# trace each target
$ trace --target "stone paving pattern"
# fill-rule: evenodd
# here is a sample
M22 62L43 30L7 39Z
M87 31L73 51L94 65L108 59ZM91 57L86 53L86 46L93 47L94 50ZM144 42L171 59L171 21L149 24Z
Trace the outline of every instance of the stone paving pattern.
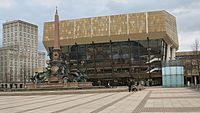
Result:
M145 90L136 92L121 92L99 93L78 94L74 94L50 95L40 95L18 96L0 96L0 113L58 113L200 113L200 92L195 91L191 89L185 88L165 88L154 87L150 88L146 88ZM6 94L4 91L4 95Z

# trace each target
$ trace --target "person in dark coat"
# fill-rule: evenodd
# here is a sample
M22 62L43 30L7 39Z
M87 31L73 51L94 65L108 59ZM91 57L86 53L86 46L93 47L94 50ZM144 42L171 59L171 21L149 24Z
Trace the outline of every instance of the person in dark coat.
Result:
M131 92L131 84L132 83L128 82L128 91Z
M130 93L131 91L131 85L128 85L128 89Z

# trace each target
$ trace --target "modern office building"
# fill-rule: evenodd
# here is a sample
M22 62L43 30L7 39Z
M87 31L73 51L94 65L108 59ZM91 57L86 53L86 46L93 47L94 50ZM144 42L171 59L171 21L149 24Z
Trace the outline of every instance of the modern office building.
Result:
M148 83L146 82L151 80L154 85L162 85L161 68L161 62L170 60L175 58L175 53L179 46L177 32L176 22L176 18L172 15L165 11L154 11L152 12L133 13L125 14L115 15L86 18L67 20L60 21L60 42L63 53L67 55L67 61L68 67L70 71L74 71L78 70L88 75L90 81L94 82L94 84L100 83L103 85L107 84L110 80L111 85L117 83L120 85L125 85L129 81ZM43 43L48 52L52 51L54 36L54 22L44 22L44 28Z
M45 53L43 52L39 52L37 51L38 43L38 26L35 25L30 23L19 20L14 20L16 21L11 21L4 23L3 24L3 46L0 50L0 59L1 57L0 63L0 82L5 83L15 83L28 82L30 81L30 77L34 74L34 68L41 67L45 67Z
M195 84L195 85L200 83L199 75L200 69L200 51L187 51L185 52L177 52L176 54L176 58L180 60L181 61L182 61L184 68L184 75L185 83L186 85L188 81L191 84Z

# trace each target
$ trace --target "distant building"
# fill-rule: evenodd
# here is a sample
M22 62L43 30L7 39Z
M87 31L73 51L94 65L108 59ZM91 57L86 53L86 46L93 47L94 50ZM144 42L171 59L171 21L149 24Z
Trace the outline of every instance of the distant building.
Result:
M182 62L184 66L184 75L185 83L186 85L189 80L190 84L200 84L199 77L200 77L199 74L199 69L198 71L199 66L197 65L200 65L200 51L194 52L196 51L188 51L184 52L177 52L176 54L176 58L182 61Z
M145 83L151 80L154 85L161 85L162 83L161 62L175 59L175 53L179 46L178 39L176 23L176 18L172 15L165 11L156 11L152 12L133 13L116 15L87 18L67 20L60 21L60 41L61 47L63 51L68 57L67 59L69 70L72 71L78 70L88 75L90 81L97 85L99 80L103 86L110 82L112 86L112 84L118 83L118 85L126 85L127 81L131 81L139 83ZM44 31L43 42L45 47L48 51L52 51L54 37L53 33L54 23L52 22L46 22L44 25Z
M38 26L35 25L30 23L19 20L14 20L16 21L12 21L4 23L3 24L3 46L0 50L0 59L1 57L0 64L0 81L5 83L6 82L12 82L10 83L19 82L28 82L30 81L30 77L34 74L34 68L41 67L45 67L45 53L43 52L39 52L37 51L38 43Z

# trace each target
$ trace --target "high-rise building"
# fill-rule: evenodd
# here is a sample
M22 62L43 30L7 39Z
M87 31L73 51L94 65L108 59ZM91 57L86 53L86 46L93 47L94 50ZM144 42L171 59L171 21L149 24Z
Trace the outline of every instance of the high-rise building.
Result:
M125 85L129 81L145 83L152 83L155 85L162 85L162 74L161 69L162 67L161 62L170 60L175 58L175 53L179 46L178 39L176 23L176 18L172 15L166 11L154 11L152 12L148 12L134 13L115 15L87 18L67 20L60 21L59 26L60 24L60 43L62 50L62 52L68 56L67 61L68 67L70 71L75 71L77 70L88 75L90 81L91 81L95 84L102 83L100 84L105 85L109 82L114 85L116 81L120 85ZM52 51L54 38L54 22L45 22L44 27L44 31L43 42L45 47L48 51Z
M35 25L30 23L19 20L14 20L16 21L12 21L4 23L3 24L3 46L0 50L1 61L0 66L0 81L3 82L12 82L10 83L17 82L28 82L30 81L30 77L34 74L34 68L43 67L45 67L45 53L43 52L39 52L37 51L38 43L38 26Z

